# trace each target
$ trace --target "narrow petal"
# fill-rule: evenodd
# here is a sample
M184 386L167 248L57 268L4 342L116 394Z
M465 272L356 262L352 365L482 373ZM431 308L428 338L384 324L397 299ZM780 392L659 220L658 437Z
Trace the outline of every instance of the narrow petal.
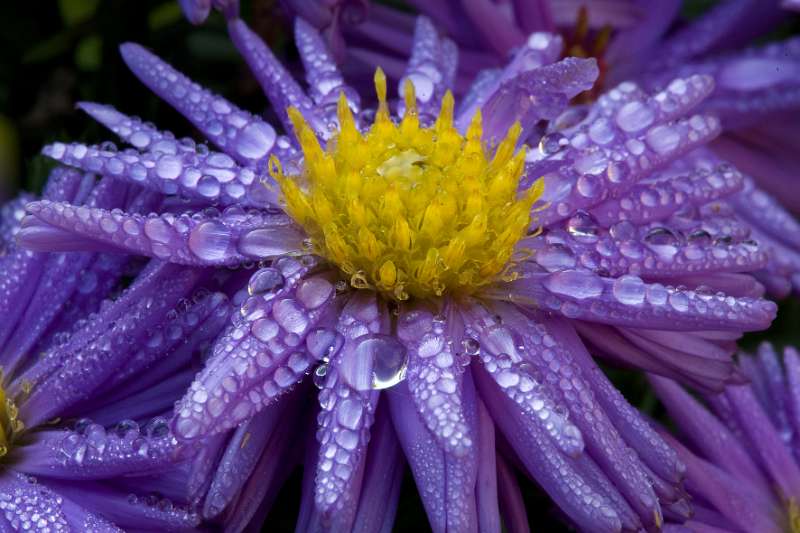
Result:
M720 165L710 170L702 167L691 170L688 174L675 176L673 172L665 172L664 179L651 183L642 183L635 185L618 198L610 199L594 207L589 211L600 225L613 228L613 224L626 220L634 224L663 220L689 204L697 206L732 195L743 188L745 179L739 171L729 165L724 166ZM658 173L655 178L661 177Z
M515 121L520 121L524 131L528 131L539 121L543 119L554 120L566 107L571 98L592 86L598 74L596 62L592 59L567 58L556 63L533 69L526 69L517 75L500 84L482 106L482 112L485 116L484 137L489 140L500 139ZM530 105L533 100L538 105Z
M216 469L207 493L202 511L204 518L211 519L219 515L238 495L253 473L253 469L260 458L284 410L280 402L270 408L264 410L245 422L236 429L231 437Z
M119 476L158 473L187 457L170 432L167 421L158 417L141 429L133 422L119 425L107 431L103 426L93 423L78 431L60 430L50 430L38 433L33 444L25 446L24 453L20 453L20 460L15 463L15 469L30 475L71 480L111 479Z
M478 400L478 466L476 488L476 496L479 531L483 533L500 533L503 521L501 517L498 499L498 471L501 467L497 462L494 424L486 407L482 401Z
M580 209L587 209L609 198L619 195L656 170L717 136L720 130L719 120L714 116L698 114L689 116L689 111L705 98L713 88L712 78L705 76L692 76L686 79L678 78L663 91L648 97L633 82L624 82L601 97L594 106L595 113L590 113L576 126L544 137L540 143L540 157L566 160L572 164L562 166L559 170L545 175L545 194L543 199L551 204L537 213L538 223L545 225L569 217Z
M739 420L747 436L757 451L757 455L773 481L787 497L796 498L800 497L800 469L780 436L763 411L749 388L745 386L727 387L725 394L726 398L731 402L735 415Z
M443 451L439 446L433 436L426 428L409 397L409 392L403 383L392 389L387 395L393 422L400 442L410 466L426 511L431 529L437 533L448 531L477 531L477 516L475 498L475 488L477 469L474 456L457 457Z
M149 256L172 263L196 266L217 265L234 265L254 259L260 260L303 250L304 234L287 216L258 211L246 212L233 206L218 216L208 216L202 213L175 215L169 213L158 215L122 214L98 208L76 208L69 204L40 201L28 204L27 209L35 220L20 231L19 240L25 246L35 249L96 249L100 247L110 252L121 251ZM61 229L75 235L69 242L59 244L57 239ZM40 223L57 229L59 233L47 233L41 229Z
M405 469L405 463L402 452L389 416L388 407L384 401L378 408L372 429L358 506L352 529L354 533L388 532L392 529L400 495L400 487Z
M408 63L403 76L398 83L398 93L402 98L404 94L406 80L413 82L419 113L423 119L432 121L438 114L441 100L447 87L444 86L445 77L440 38L432 22L427 17L419 16L416 21L414 32L414 41ZM398 111L400 115L405 114L405 104L401 100Z
M590 272L575 270L566 270L549 274L534 274L510 283L508 287L491 292L495 297L516 299L516 301L535 302L544 308L561 314L569 318L623 326L631 326L670 330L756 330L766 328L775 316L776 306L773 302L761 299L743 297L735 298L724 295L699 294L694 291L665 286L658 283L646 283L636 276L623 276L616 279L600 277Z
M254 164L267 158L276 145L276 133L273 127L249 113L238 108L228 101L195 84L185 76L139 45L132 43L127 43L119 47L123 58L134 74L148 87L191 121L208 139L242 163Z
M729 431L721 422L703 407L677 384L665 378L650 376L650 381L657 395L667 408L672 418L702 454L715 464L724 468L731 474L747 479L753 484L764 489L763 494L769 493L768 484L758 467L749 456L747 450L741 447L736 436Z
M398 320L398 336L407 348L409 361L407 373L408 387L419 413L429 431L433 434L442 448L455 455L462 456L473 446L462 405L462 376L464 368L457 355L457 344L464 331L456 324L458 316L451 312L446 320L423 309L406 311Z
M147 330L159 322L193 286L202 275L196 270L164 266L153 268L151 277L140 278L139 283L135 283L116 301L97 317L96 321L87 325L83 332L75 334L67 344L56 348L58 354L50 360L41 360L45 368L60 360L58 371L37 382L21 408L29 425L35 425L58 415L60 411L85 398L100 386L125 363L131 352L147 334ZM154 290L144 298L139 298L139 288L146 288Z
M261 206L265 203L276 203L274 191L270 192L256 177L255 171L247 167L239 166L230 155L218 152L202 153L187 151L181 153L154 151L141 153L133 149L127 149L120 152L82 144L57 142L42 148L42 154L60 163L91 172L99 173L169 195L179 194L191 198L226 205Z
M580 527L590 531L616 532L621 530L622 526L620 516L610 500L563 455L543 429L529 423L516 403L507 397L484 370L476 367L473 372L483 400L487 403L490 412L495 413L494 420L523 462L525 467L562 510Z
M309 354L305 339L332 308L334 286L324 277L318 276L302 279L317 263L312 260L305 264L291 258L281 258L271 267L261 269L252 276L248 288L251 296L244 301L231 326L215 343L212 355L176 408L176 416L173 422L176 436L188 440L197 439L236 426L268 405L302 379L315 357Z
M315 503L323 516L336 515L337 522L350 523L357 508L357 497L376 407L378 400L378 391L360 390L350 385L341 366L353 352L358 352L362 343L373 335L387 332L388 320L374 295L357 295L348 300L338 319L337 329L344 339L344 344L328 366L319 396L320 411L318 417L317 441L320 447L316 466L315 489Z
M544 377L533 370L532 366L520 352L518 335L507 327L498 323L483 307L474 304L465 311L468 336L470 332L474 337L465 339L465 349L473 355L478 355L487 373L496 384L500 393L517 405L526 422L548 437L561 452L574 457L580 455L584 449L584 442L582 433L569 418L568 409L556 398L551 397L543 383Z
M228 30L231 39L247 63L282 122L286 131L294 131L286 111L290 107L295 107L301 112L308 123L318 134L323 135L330 134L326 125L317 112L312 100L306 95L291 75L277 59L260 37L248 27L246 23L240 19L235 18L228 21Z
M65 533L76 530L93 531L100 533L118 533L122 531L112 524L82 508L48 488L36 483L35 479L11 472L0 478L0 507L3 529L11 531L22 531L22 525L41 527L48 527L54 532ZM40 521L44 521L44 526Z
M319 32L301 17L296 17L294 30L296 42L304 67L311 97L317 105L323 108L326 118L330 120L336 117L336 105L340 92L344 92L351 110L357 114L360 109L360 98L357 92L353 88L346 84L340 73L335 60L329 52L328 48Z

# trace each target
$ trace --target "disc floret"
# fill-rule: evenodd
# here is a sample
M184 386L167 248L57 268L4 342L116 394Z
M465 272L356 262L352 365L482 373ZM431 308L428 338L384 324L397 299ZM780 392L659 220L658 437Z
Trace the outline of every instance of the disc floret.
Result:
M404 85L406 112L397 125L391 120L386 99L386 80L380 68L374 77L379 104L373 125L362 135L342 94L338 104L339 131L324 148L296 108L288 109L305 161L302 175L285 176L276 158L271 160L270 172L279 183L288 213L308 232L314 251L337 265L357 288L373 288L394 299L423 298L452 293L471 293L509 270L517 242L528 230L532 205L542 194L541 180L523 192L517 189L524 169L525 149L516 150L521 128L515 123L493 151L484 144L481 113L477 112L464 136L453 127L454 100L450 91L445 94L437 120L429 127L420 126L413 83Z

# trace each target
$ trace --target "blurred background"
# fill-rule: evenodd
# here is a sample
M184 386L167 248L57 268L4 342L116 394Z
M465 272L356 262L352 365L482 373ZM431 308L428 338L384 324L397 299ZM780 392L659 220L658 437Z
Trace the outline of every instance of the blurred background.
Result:
M3 2L0 19L0 202L10 198L20 189L39 192L52 163L38 155L42 146L57 139L95 143L112 138L102 127L75 109L75 103L82 100L112 104L126 114L139 116L180 137L188 135L200 139L189 123L145 88L126 68L118 53L119 44L131 40L146 46L201 84L255 113L271 115L262 92L228 39L223 18L216 13L201 27L194 27L184 20L176 0L47 0L34 2ZM291 41L291 25L277 0L242 0L242 15L284 60L298 57ZM745 347L753 347L767 335L775 344L800 343L800 304L795 300L782 303L778 318L769 332L750 335L743 340ZM293 531L298 509L302 473L298 468L273 507L265 531ZM663 413L639 374L608 368L609 373L631 402L658 419ZM529 482L521 479L531 522L540 531L564 530L547 499ZM396 531L425 531L428 523L410 478L404 485L396 526ZM693 18L716 3L712 0L687 0L682 11L685 17ZM767 39L800 33L799 17L790 17L785 25ZM386 2L405 10L402 1L392 0Z

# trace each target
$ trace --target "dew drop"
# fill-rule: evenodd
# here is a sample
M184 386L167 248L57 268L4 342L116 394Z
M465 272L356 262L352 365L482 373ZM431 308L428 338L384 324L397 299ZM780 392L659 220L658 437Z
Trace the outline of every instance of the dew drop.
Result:
M363 336L358 339L353 350L349 350L343 355L339 370L346 381L357 390L380 390L392 387L405 379L408 360L407 352L404 346L394 337L385 335L376 334Z
M196 256L206 261L213 262L219 262L224 260L232 253L232 236L230 230L220 222L216 221L207 221L202 223L191 231L188 241L188 247Z
M267 267L259 270L251 277L248 283L248 293L252 296L264 294L281 288L284 284L284 279L282 274L276 268Z
M620 302L627 305L639 305L644 302L645 292L645 284L638 276L626 275L615 280L612 289L614 297Z
M598 237L598 227L594 218L588 213L584 211L579 211L569 219L566 226L568 233L574 238L580 242L586 242L588 243L597 241Z

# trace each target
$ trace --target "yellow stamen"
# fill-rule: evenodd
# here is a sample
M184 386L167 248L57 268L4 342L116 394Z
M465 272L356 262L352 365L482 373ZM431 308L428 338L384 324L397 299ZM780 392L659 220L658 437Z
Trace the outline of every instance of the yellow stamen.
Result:
M2 386L3 376L2 369L0 369L0 459L7 454L14 439L24 429L24 425L19 418L19 411L12 398L8 397Z
M542 194L541 180L525 191L517 191L524 166L525 148L515 151L521 131L519 124L513 125L494 151L483 143L482 116L477 112L464 136L453 127L454 100L449 91L443 98L439 116L431 127L420 126L414 85L409 81L402 87L406 112L398 124L392 123L387 102L385 76L379 68L374 75L379 105L373 125L364 133L359 132L343 93L337 107L340 130L323 148L297 109L287 110L306 161L301 176L286 176L276 159L269 164L270 172L280 185L287 212L308 232L314 251L337 265L357 288L372 288L395 300L440 296L445 293L469 293L510 273L516 244L529 228L531 207Z
M797 503L793 498L789 499L787 512L788 526L788 531L791 533L800 533L800 507Z

